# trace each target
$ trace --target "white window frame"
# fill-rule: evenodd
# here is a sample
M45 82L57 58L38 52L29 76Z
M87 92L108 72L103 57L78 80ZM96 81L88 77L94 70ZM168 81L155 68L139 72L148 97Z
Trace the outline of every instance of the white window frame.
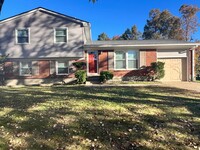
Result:
M134 50L128 49L130 50L115 50L114 53L114 70L137 70L139 67L139 51L138 50ZM125 67L126 65L125 69L117 69L116 66L116 52L121 52L121 51L125 52ZM129 61L128 56L128 51L135 51L137 56L137 60L136 58L137 61L135 62L138 62L136 68L128 68L128 59Z
M32 62L33 61L20 61L19 66L19 75L22 76L32 76ZM31 74L22 74L21 70L22 66L22 64L23 62L30 63L31 65Z
M30 44L30 28L19 28L15 29L15 36L16 44ZM19 43L18 40L18 30L28 30L28 43Z
M58 28L54 28L54 43L59 44L68 43L68 28L66 27L60 27ZM56 30L59 29L66 30L66 42L56 42Z
M68 75L69 73L69 61L67 60L57 60L56 63L56 75ZM63 74L58 73L58 64L59 62L63 62L67 63L68 67L68 73L61 73Z

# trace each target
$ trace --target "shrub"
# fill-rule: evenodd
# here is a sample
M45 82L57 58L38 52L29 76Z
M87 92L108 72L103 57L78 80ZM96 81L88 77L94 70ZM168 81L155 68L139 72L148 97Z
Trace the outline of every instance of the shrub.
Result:
M86 67L86 63L84 62L75 62L74 61L73 66L77 68L77 70L82 70Z
M107 81L108 80L114 79L113 78L113 73L112 73L108 71L101 71L100 74L100 82L104 82L103 83Z
M76 70L75 76L77 79L77 83L80 84L85 84L86 82L86 71L84 70L78 70L77 72Z
M162 79L164 76L165 75L164 66L165 63L163 62L158 62L160 61L151 63L151 67L154 73L153 78L153 80L160 79Z

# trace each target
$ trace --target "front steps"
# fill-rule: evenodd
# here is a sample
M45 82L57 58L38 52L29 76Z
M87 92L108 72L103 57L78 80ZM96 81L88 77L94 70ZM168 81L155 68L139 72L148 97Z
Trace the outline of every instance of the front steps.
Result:
M88 76L87 78L86 85L100 84L99 78L101 77L98 75L94 75L96 76Z

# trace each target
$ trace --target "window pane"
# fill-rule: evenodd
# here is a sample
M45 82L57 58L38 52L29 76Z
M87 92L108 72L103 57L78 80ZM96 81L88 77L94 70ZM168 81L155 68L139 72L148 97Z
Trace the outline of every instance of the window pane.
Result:
M30 62L21 62L21 67L20 65L21 69L20 67L21 75L31 75L32 74L32 70L31 66L32 68L32 63Z
M58 69L57 67L58 71L57 69L58 74L68 74L68 62L63 61L58 61L57 64Z
M58 62L58 68L66 68L67 66L68 65L64 62Z
M124 60L117 60L116 63L116 69L125 69L126 67L126 61Z
M132 69L137 68L137 61L135 60L129 60L128 63L128 69Z
M18 37L18 43L29 43L28 37Z
M137 59L137 55L136 51L128 51L128 59L131 60Z
M125 57L125 52L121 51L117 51L116 54L116 60L120 60L125 59L126 55Z
M65 36L63 37L56 37L56 42L59 42L57 43L62 42L66 42L66 37Z
M66 29L56 29L56 36L66 36Z
M58 74L68 74L68 67L66 68L58 68Z
M18 31L18 35L17 33L18 37L28 37L28 30L26 29L22 29L24 30L16 30Z
M31 68L21 68L21 75L31 75Z

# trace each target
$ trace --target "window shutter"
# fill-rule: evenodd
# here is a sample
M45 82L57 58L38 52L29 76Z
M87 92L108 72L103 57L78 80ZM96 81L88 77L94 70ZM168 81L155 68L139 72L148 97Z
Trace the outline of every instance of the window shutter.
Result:
M146 51L140 50L139 53L139 59L138 63L140 66L138 67L146 66Z
M19 76L19 62L13 62L13 75L15 76Z
M32 75L39 75L39 66L38 61L32 61Z
M108 70L114 70L114 51L108 51Z
M50 61L50 75L56 74L56 68L55 61Z

